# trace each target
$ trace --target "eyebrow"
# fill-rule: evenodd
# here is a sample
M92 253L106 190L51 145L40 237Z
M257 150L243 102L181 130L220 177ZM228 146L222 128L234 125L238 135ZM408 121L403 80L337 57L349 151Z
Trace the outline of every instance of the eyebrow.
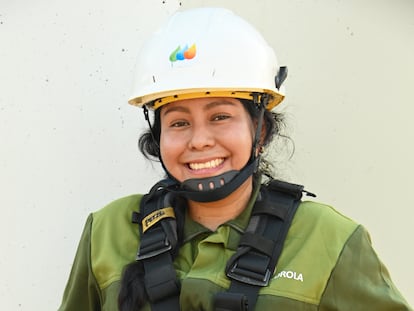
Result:
M186 107L182 106L174 106L170 107L166 106L167 107L164 107L162 114L164 116L172 112L176 111L180 112L184 112L188 113L189 111L190 110Z
M214 101L207 104L205 106L202 110L206 111L215 107L224 105L235 106L235 103L227 100L222 100L218 101ZM165 107L167 109L163 112L163 116L167 115L169 113L176 111L180 112L189 113L189 109L187 107L178 105L179 106Z

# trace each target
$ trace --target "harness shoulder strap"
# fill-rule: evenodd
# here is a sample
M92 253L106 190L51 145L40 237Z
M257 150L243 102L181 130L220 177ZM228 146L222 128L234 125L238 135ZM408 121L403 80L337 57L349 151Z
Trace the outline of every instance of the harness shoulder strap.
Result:
M140 211L139 215L135 215L135 221L140 224L140 246L136 260L142 262L145 274L144 279L145 289L153 311L180 311L179 302L180 286L173 264L173 255L178 242L177 223L175 213L172 202L173 198L172 194L160 188L154 188L161 185L156 185L150 192L142 198L140 206Z
M247 228L240 241L238 249L235 254L231 257L227 264L226 271L227 276L231 279L231 284L228 292L221 292L216 295L214 303L215 311L233 311L254 310L260 288L267 286L274 271L281 253L286 236L295 213L301 201L303 191L303 186L288 183L276 180L272 180L267 186L262 188L258 198L252 211L252 215Z

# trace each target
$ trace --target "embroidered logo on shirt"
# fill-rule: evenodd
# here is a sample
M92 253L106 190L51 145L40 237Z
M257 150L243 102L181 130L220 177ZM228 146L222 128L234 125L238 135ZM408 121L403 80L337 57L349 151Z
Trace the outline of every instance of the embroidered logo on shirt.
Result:
M282 271L278 273L273 279L283 278L290 279L297 281L301 281L302 282L304 281L302 272L300 273L293 271Z

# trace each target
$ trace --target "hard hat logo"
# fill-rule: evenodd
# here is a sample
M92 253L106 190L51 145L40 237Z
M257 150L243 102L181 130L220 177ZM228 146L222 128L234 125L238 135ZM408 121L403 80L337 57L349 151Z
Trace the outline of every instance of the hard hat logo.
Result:
M196 45L194 44L189 47L187 45L183 48L180 47L182 46L179 46L170 54L169 59L171 62L180 61L187 59L187 60L192 59L196 56Z

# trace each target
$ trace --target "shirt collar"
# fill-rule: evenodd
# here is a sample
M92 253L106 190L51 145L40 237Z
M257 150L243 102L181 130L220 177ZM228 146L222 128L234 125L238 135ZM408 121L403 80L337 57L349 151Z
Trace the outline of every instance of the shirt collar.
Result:
M251 212L259 192L261 184L260 182L260 178L255 180L252 195L246 207L240 215L235 218L228 221L220 226L229 226L231 227L240 233L243 233L248 224L250 218ZM184 243L202 234L209 234L213 232L201 224L191 219L187 210L185 217L184 234Z

